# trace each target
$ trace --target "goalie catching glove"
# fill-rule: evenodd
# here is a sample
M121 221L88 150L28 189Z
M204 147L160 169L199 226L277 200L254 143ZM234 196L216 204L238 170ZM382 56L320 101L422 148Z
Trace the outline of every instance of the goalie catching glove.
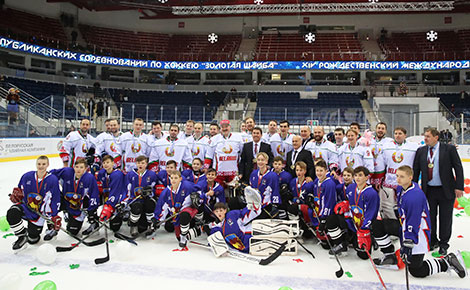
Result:
M244 190L244 194L247 206L246 207L250 210L254 210L254 211L258 210L261 206L262 202L261 196L258 190L251 187L252 186L247 186Z

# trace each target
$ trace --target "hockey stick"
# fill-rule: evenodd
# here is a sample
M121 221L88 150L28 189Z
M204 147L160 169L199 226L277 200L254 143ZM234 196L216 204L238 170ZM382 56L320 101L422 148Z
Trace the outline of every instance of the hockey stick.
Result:
M309 250L296 238L297 242L307 253L311 255L314 260L315 258L315 257L313 253Z
M56 246L56 251L59 252L67 252L72 250L77 247L82 243L86 245L87 246L94 246L102 244L106 241L105 240L104 238L101 238L91 242L85 242L84 240L88 238L101 229L102 225L100 225L100 226L91 232L90 235L87 236L76 243L74 245L67 247Z
M405 273L406 277L405 275L406 279L406 289L409 290L409 273L408 264L409 263L405 262L405 271L406 275Z
M335 272L336 277L339 278L343 276L344 272L344 271L341 264L339 259L336 253L333 250L333 253L338 264L340 268L339 270ZM314 235L316 235L315 230L304 220L303 219L302 215L301 217L302 219L307 226ZM331 250L332 249L333 249L328 237L326 237L326 240ZM315 216L319 224L321 223L317 213L315 211Z
M175 213L172 215L166 218L162 221L161 220L160 224L163 224L179 215L182 212L180 211L176 213ZM151 228L146 231L148 232L153 231L152 234L146 237L147 239L151 239L155 237L156 233L156 230L154 230Z
M278 258L282 253L284 250L286 246L287 242L284 242L275 252L266 258L263 259L255 257L251 255L240 252L236 250L230 249L226 252L228 255L230 257L245 261L250 262L256 263L263 266L268 265ZM211 248L209 245L194 241L188 241L191 243L204 248L211 250Z
M105 257L101 258L96 258L94 261L96 265L102 264L109 261L110 259L109 247L109 243L108 236L107 228L105 225L105 229L106 251L107 255Z

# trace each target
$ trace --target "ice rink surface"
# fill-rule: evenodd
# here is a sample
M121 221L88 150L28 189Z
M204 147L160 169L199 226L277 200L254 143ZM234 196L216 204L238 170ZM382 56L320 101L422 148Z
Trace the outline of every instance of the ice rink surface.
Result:
M109 262L96 266L93 259L106 256L105 244L94 247L80 246L70 252L58 253L56 262L50 265L44 265L36 259L35 253L43 241L36 245L30 245L20 253L14 254L10 247L16 238L12 236L5 236L8 232L0 232L0 290L11 290L1 286L2 279L6 274L15 273L21 277L18 289L33 289L35 285L44 280L51 280L55 282L58 290L97 289L212 289L260 290L265 289L276 290L285 285L293 289L383 289L369 261L360 260L351 248L347 257L340 258L344 271L351 273L352 277L345 275L338 279L334 274L339 268L335 260L328 257L328 253L310 239L304 243L315 255L314 259L299 247L298 256L282 256L266 267L237 260L227 257L215 258L209 250L189 244L189 251L173 251L179 247L173 234L160 229L153 241L140 237L136 240L139 246L133 246L110 235L110 254L111 258ZM0 163L0 216L4 216L11 204L8 195L24 173L35 168L35 160ZM410 277L411 289L470 289L470 278L460 279L453 273L442 273L423 279ZM453 230L450 251L463 250L470 251L470 217L462 213L460 217L454 217ZM405 272L379 269L388 289L405 289ZM55 246L67 246L76 241L61 232L51 244ZM61 167L61 159L53 158L49 169ZM464 163L465 177L470 177L470 163ZM120 231L129 236L129 228L124 224ZM29 275L36 266L35 272L50 272L44 275ZM79 268L71 269L70 264L80 264ZM372 257L379 257L381 252L373 252ZM197 241L205 242L205 238L201 237ZM99 235L104 236L104 229ZM431 252L426 256L431 258Z

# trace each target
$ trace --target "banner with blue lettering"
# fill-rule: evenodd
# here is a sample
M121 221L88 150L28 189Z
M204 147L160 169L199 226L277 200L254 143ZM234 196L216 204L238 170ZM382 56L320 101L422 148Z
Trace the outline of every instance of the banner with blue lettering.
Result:
M234 61L226 62L192 62L170 61L140 60L80 53L44 47L32 44L25 43L2 37L0 37L0 47L13 50L47 57L92 64L117 66L135 68L160 69L169 70L385 70L407 70L411 71L428 70L445 70L470 69L470 60L450 61L261 61L239 62Z

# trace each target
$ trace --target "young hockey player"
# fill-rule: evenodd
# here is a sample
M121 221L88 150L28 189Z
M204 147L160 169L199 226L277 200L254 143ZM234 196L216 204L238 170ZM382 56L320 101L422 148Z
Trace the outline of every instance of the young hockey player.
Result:
M338 202L342 201L347 200L346 191L347 187L354 182L354 177L353 179L354 174L354 170L350 167L347 167L343 170L342 175L343 183L338 184L336 185L337 199Z
M59 230L61 226L61 218L58 214L60 203L60 196L59 185L57 177L47 172L49 161L48 157L44 156L40 156L36 161L36 167L37 171L31 171L24 174L10 196L10 200L14 203L7 212L7 220L18 239L13 243L13 250L19 250L25 247L26 243L35 244L40 241L40 235L43 228L44 220L39 214L49 217L53 225L54 230ZM26 220L28 224L27 228L24 227L22 219Z
M345 144L338 150L339 162L341 170L347 167L352 167L353 169L359 166L365 166L370 172L374 170L374 165L372 156L369 148L361 145L357 143L358 138L358 134L355 130L349 129L346 134L349 142Z
M146 156L140 155L136 159L137 168L126 174L127 193L128 200L126 201L130 206L130 217L129 219L130 233L132 237L137 237L139 233L146 231L151 223L151 220L154 214L156 203L154 196L155 187L158 179L156 173L150 170L147 170L148 161Z
M450 253L443 258L424 260L425 254L429 251L430 229L430 220L429 207L424 193L416 182L412 182L413 176L413 171L410 166L405 165L400 167L396 170L396 179L398 184L397 191L398 216L399 220L392 225L377 221L373 224L374 235L381 250L384 254L383 258L374 260L375 264L392 266L397 264L397 259L394 253L394 247L390 240L389 235L390 234L399 236L401 245L400 254L404 262L408 264L410 274L415 277L422 278L441 272L445 272L451 269L457 273L460 278L467 277L467 271L463 259L459 251L456 254Z
M63 162L64 167L73 166L73 165L77 158L85 158L89 153L90 148L94 148L95 146L94 142L95 142L94 138L89 134L90 122L88 119L83 119L80 123L80 129L76 131L70 132L66 137L59 151L59 154Z
M103 159L102 163L103 167L98 173L97 177L98 187L104 196L104 204L100 216L101 221L109 221L111 230L115 232L119 230L122 224L122 215L119 211L113 218L112 216L114 212L122 207L121 202L126 196L127 192L124 174L120 170L114 169L114 165L113 158L107 154ZM90 229L97 226L96 223Z
M120 139L124 165L123 168L125 172L129 172L136 167L135 160L137 156L143 155L148 156L150 152L150 148L149 139L146 134L142 132L144 125L144 121L140 118L136 118L133 123L133 130L132 130L121 135Z
M275 156L273 160L273 167L272 171L278 175L279 179L279 186L285 185L289 185L293 177L288 172L284 170L284 159L279 156Z
M368 259L367 251L371 251L371 243L370 229L372 223L377 217L379 206L379 199L378 194L372 186L367 184L370 172L365 166L359 166L354 169L354 177L355 183L349 185L346 190L347 199L337 204L334 208L335 214L328 217L326 228L331 239L331 243L333 247L330 251L330 255L346 253L349 242L347 235L351 238L358 255L361 259Z
M88 166L86 160L82 158L78 158L74 164L73 168L67 167L55 170L51 170L51 174L55 175L59 180L62 185L62 207L68 217L67 225L67 229L72 235L77 235L82 227L85 217L89 217L89 222L92 223L90 220L96 217L96 211L99 205L99 192L96 179L91 173L86 172ZM57 235L57 231L50 228L48 232L50 237ZM46 239L47 234L44 238Z
M206 179L200 180L196 186L201 194L202 201L203 203L204 221L209 222L214 221L214 218L211 214L214 209L214 205L219 202L224 203L226 202L225 194L224 189L216 180L217 174L215 169L209 168L206 173Z
M206 179L206 177L202 170L202 160L197 157L192 160L192 161L191 165L192 169L187 169L182 172L182 175L184 179L196 184L201 181L205 179Z

